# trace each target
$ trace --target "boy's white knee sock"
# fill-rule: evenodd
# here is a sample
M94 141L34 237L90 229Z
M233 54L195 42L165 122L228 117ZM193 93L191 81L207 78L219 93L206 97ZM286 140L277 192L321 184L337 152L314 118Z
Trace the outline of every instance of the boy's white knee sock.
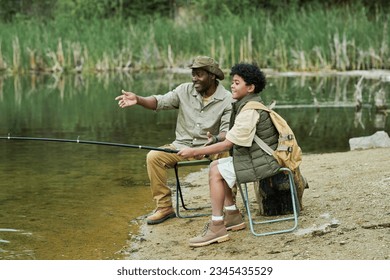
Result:
M235 204L230 206L225 206L225 210L234 211L232 210L237 210L237 208Z

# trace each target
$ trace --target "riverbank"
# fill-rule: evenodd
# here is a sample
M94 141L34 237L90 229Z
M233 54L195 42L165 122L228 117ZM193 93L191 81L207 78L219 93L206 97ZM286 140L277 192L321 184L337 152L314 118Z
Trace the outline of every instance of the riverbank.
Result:
M303 197L304 209L300 213L298 229L292 233L259 237L252 236L247 223L247 229L230 233L230 241L199 248L190 248L187 243L188 239L200 234L209 217L185 219L175 218L154 226L147 226L143 216L131 222L140 224L140 232L129 239L129 246L122 251L126 259L147 260L158 260L255 259L284 260L390 260L390 193L390 147L338 153L304 155L301 171L308 179L310 188L305 190ZM207 178L207 168L187 175L185 181L189 186L185 186L185 197L202 205L209 204L209 196ZM238 196L238 205L244 214L242 199Z

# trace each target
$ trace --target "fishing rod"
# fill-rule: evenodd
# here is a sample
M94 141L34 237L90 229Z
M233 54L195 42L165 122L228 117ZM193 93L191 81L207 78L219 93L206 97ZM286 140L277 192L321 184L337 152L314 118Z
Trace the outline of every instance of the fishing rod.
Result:
M0 139L9 140L16 140L35 141L39 141L60 142L65 142L74 143L87 144L98 145L113 146L117 147L134 148L159 151L170 153L177 153L180 151L166 148L155 147L149 146L135 145L119 143L104 142L96 141L80 140L80 136L76 140L68 139L47 138L25 137L18 137L10 136L10 134L9 133L7 137L1 136L0 135Z

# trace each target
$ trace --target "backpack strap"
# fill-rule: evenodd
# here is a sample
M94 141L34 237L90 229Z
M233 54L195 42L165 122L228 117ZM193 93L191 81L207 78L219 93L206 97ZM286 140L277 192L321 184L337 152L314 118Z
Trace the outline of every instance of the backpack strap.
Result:
M259 102L255 101L249 101L242 109L241 111L252 109L258 110L259 109L269 112L270 112L270 109L263 104ZM254 140L258 145L260 148L264 150L267 154L272 156L274 151L273 151L271 147L265 143L262 139L255 134L254 139Z
M254 139L254 140L264 152L268 153L267 154L272 156L274 151L273 151L271 147L265 143L262 139L255 134Z
M257 101L250 101L242 108L241 112L242 111L250 109L260 109L268 112L272 111L269 108L262 103Z
M272 110L263 104L263 103L255 101L249 101L242 109L242 111L250 109L256 109L256 110L260 109L269 112L270 114ZM255 134L254 140L267 154L272 155L274 151L260 138ZM294 135L293 134L289 134L285 135L279 134L279 142L294 139ZM279 144L277 148L278 151L281 151L292 152L292 147L290 147L285 145L281 145Z

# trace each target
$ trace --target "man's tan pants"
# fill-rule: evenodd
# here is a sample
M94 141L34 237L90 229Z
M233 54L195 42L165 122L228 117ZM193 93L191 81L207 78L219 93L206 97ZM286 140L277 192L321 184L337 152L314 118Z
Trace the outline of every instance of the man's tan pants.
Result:
M174 153L170 153L159 151L150 151L147 155L146 162L147 160L147 171L150 182L151 190L154 201L155 200L157 208L170 207L172 206L171 189L167 184L168 178L168 174L167 169L174 167L176 163L180 161L184 161L188 160ZM212 160L228 156L229 152L224 152L224 153L212 155L209 158ZM174 145L166 145L162 148L177 149Z
M147 171L150 183L152 194L158 208L167 207L172 207L171 190L167 184L168 175L167 168L173 168L177 162L187 160L182 157L174 153L170 153L159 151L150 151L147 155L146 162L147 160ZM162 148L177 149L172 145L167 145Z

